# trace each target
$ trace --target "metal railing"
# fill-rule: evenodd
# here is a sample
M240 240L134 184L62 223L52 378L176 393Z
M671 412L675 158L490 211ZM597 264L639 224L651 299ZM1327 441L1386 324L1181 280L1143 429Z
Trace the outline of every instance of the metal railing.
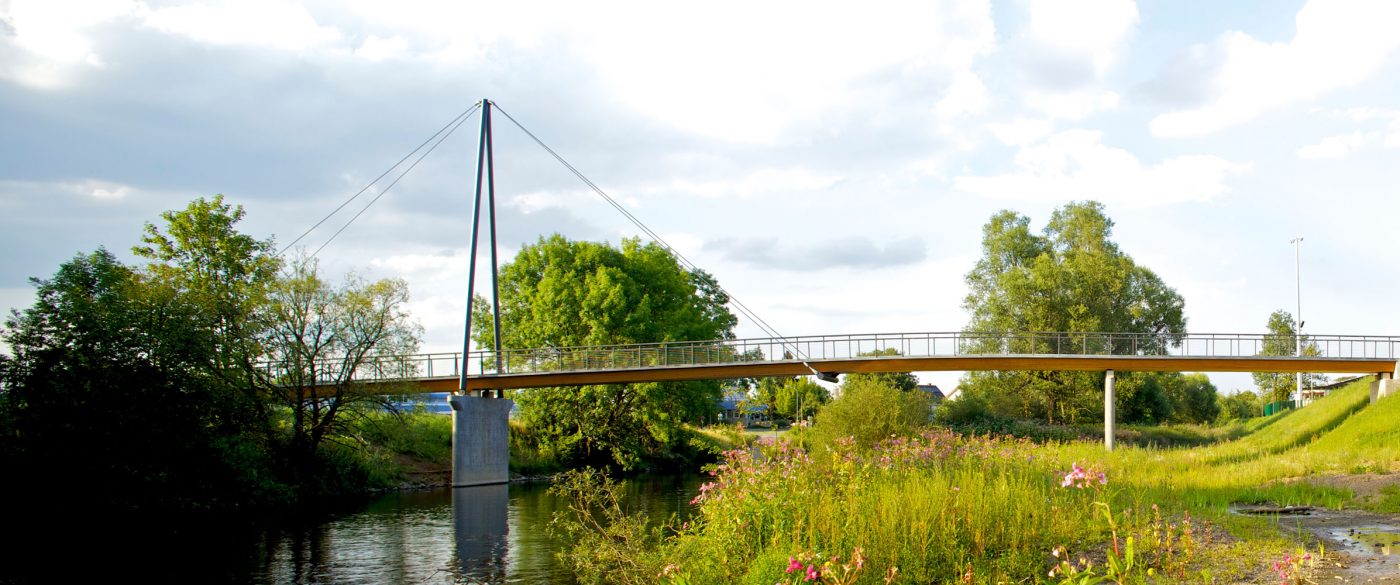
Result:
M435 353L395 356L375 356L357 366L352 378L364 381L457 377L465 365L470 375L519 374L790 361L804 362L834 359L995 355L1138 356L1162 356L1216 358L1241 358L1262 357L1265 346L1293 348L1293 337L1264 334L1160 334L1036 332L1024 333L981 333L949 332L836 335L569 347L552 347L502 350L499 362L494 351L471 352L465 361L460 353ZM1400 336L1307 335L1304 356L1334 359L1400 359ZM319 381L342 379L343 368L329 362L322 365Z

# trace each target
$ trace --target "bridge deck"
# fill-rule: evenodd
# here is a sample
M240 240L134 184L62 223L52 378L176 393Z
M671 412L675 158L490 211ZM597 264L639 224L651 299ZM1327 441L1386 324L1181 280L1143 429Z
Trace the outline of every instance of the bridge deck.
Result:
M1259 372L1317 372L1359 374L1393 373L1397 366L1396 360L1388 358L1250 357L1112 356L1044 355L963 355L956 356L909 357L899 356L814 360L806 362L819 371L845 373L867 373L921 371L1055 370L1062 371L1106 371ZM683 365L615 369L473 375L468 377L466 391L561 386L807 375L812 373L801 360ZM417 383L427 392L457 391L460 379L453 377L418 378Z
M1303 357L1263 355L1269 347L1294 345L1292 339L1268 334L1148 334L1040 332L983 334L954 332L877 334L651 343L608 346L552 347L473 352L464 358L461 353L376 356L354 367L354 379L370 384L413 383L424 391L457 391L463 367L467 371L466 390L474 390L806 375L818 371L824 373L931 371L1042 370L1087 371L1302 372L1399 375L1400 336L1316 335L1305 337ZM329 361L318 368L321 375L338 380L338 364Z

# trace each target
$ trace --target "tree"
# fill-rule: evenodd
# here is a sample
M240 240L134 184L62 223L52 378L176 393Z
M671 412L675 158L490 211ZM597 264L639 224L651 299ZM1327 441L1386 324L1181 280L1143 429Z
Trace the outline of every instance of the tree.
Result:
M983 255L965 278L970 290L963 304L972 316L964 331L971 334L988 334L969 348L973 352L1046 353L1065 352L1064 346L1100 351L1156 353L1179 341L1185 330L1184 300L1152 271L1137 264L1111 240L1113 223L1098 202L1070 203L1055 211L1041 235L1031 234L1028 218L1009 210L996 213L983 228ZM1043 419L1052 422L1102 412L1102 373L1054 372L973 372L961 384L978 392L1001 414ZM1111 349L1103 336L1081 335L1056 340L1048 337L1004 340L1000 334L1029 332L1102 333L1134 333L1139 337L1117 339Z
M1262 404L1258 395L1249 391L1240 391L1224 397L1217 419L1220 422L1245 419L1261 416L1262 412Z
M880 383L905 392L912 391L918 387L918 379L910 372L881 372L879 373L852 373L846 374L846 380L874 380ZM892 347L881 350L874 350L858 353L859 357L876 357L901 355L897 349Z
M1200 424L1212 422L1219 417L1221 410L1219 394L1218 390L1205 374L1199 373L1177 374L1173 378L1178 382L1168 387L1168 392L1173 404L1173 413L1171 419L1174 422L1195 423Z
M201 510L255 498L251 491L277 488L240 465L262 456L258 446L245 440L238 425L249 417L244 404L221 401L208 368L211 331L199 326L203 307L147 283L140 273L119 263L111 253L101 249L65 262L50 280L34 279L38 299L33 306L8 318L2 338L12 346L13 358L0 373L7 418L13 426L12 438L19 453L19 477L44 477L44 494L61 498L70 485L94 505L84 510L153 512ZM86 489L96 477L101 480L102 490Z
M1301 342L1303 356L1319 356L1319 348L1305 335L1298 339L1295 319L1289 312L1280 309L1273 312L1268 319L1268 332L1264 337L1258 354L1264 356L1298 356L1298 343ZM1262 398L1269 402L1286 401L1297 387L1296 374L1284 372L1254 372L1253 378ZM1301 379L1304 387L1327 383L1326 376L1306 372Z
M291 443L294 455L304 460L312 456L322 441L338 428L339 416L350 403L373 399L375 394L365 391L355 378L400 365L394 357L416 353L421 337L421 327L411 320L405 309L409 296L407 285L402 279L386 279L370 283L351 274L340 288L333 288L319 277L316 261L303 258L295 261L270 290L271 326L266 343L271 369L281 374L274 390L281 403L291 410L293 419Z
M756 391L758 400L767 407L769 413L776 417L792 420L803 420L815 414L820 407L831 400L830 392L823 386L805 377L771 377L760 379Z
M929 395L923 392L904 391L878 378L848 378L843 382L840 396L821 409L816 415L814 427L827 441L851 436L861 447L869 447L893 435L906 435L929 423L933 407Z
M271 325L268 297L281 265L270 240L260 241L237 231L236 225L244 216L243 207L225 204L221 194L210 200L196 198L184 210L163 212L165 231L150 223L145 224L142 245L133 247L133 253L149 261L142 271L142 279L166 295L199 308L190 318L192 328L200 332L197 339L207 345L200 352L207 361L204 368L214 376L227 400L240 400L245 408L257 414L256 420L242 421L243 425L267 424L271 419L266 408L272 382L259 363L265 356L264 334Z
M642 245L638 239L624 240L618 249L604 243L572 242L556 234L524 247L514 259L500 268L501 322L503 348L536 348L728 339L737 320L725 305L729 300L708 273L686 271L668 251L655 244ZM534 389L515 392L523 419L538 433L547 448L567 460L611 461L625 468L636 467L646 460L668 458L686 436L682 423L713 417L720 394L719 381L687 382ZM490 308L479 296L473 303L473 337L481 347L493 347Z

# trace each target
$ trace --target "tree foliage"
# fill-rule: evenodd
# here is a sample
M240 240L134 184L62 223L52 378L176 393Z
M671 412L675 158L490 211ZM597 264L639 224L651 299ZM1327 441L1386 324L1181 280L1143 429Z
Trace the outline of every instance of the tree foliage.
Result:
M35 280L38 298L33 306L7 320L3 336L14 354L0 380L19 461L16 470L22 477L43 477L52 497L100 478L102 489L83 493L84 500L107 511L192 510L269 497L265 490L277 490L241 464L266 456L257 439L239 432L254 415L246 402L225 400L218 377L208 369L214 332L201 326L203 305L146 283L141 274L119 263L111 253L101 250L66 261L50 280Z
M845 377L847 382L854 380L870 380L906 392L915 390L918 386L918 378L910 372L896 372L862 373L847 373ZM897 349L892 347L881 350L875 350L858 353L862 357L876 357L901 355Z
M1267 325L1268 332L1264 337L1259 354L1265 356L1298 356L1300 343L1303 356L1315 356L1320 354L1319 348L1304 335L1299 338L1297 331L1295 318L1289 312L1280 309L1273 312L1269 317ZM1284 372L1254 372L1253 378L1262 398L1269 402L1286 401L1297 388L1298 380L1295 374ZM1327 379L1324 375L1307 373L1302 376L1303 387L1308 387L1327 383Z
M893 435L905 436L928 424L931 418L933 406L928 393L904 391L881 378L847 378L842 384L839 396L821 409L816 416L814 427L820 435L828 441L848 437L854 438L859 446L869 447Z
M1137 339L1120 338L1111 349L1100 336L1069 336L1069 346L1099 351L1158 353L1177 341L1186 329L1182 297L1149 269L1138 265L1111 240L1113 223L1098 202L1069 203L1054 212L1041 234L1032 234L1028 217L1007 210L995 214L983 228L982 257L966 276L969 292L963 304L972 316L964 331L988 336L971 351L1027 353L1068 352L1047 338L1006 343L998 335L1009 332L1138 333ZM1052 421L1070 421L1102 412L1102 373L1043 372L974 372L965 377L962 386L982 396L999 414Z
M770 377L760 379L756 388L757 400L767 407L767 411L776 417L791 420L804 420L812 416L825 404L831 400L830 390L806 377Z
M368 283L354 279L338 290L327 287L303 264L279 281L280 259L272 253L272 241L260 241L236 230L244 211L216 196L162 214L163 225L147 224L135 254L147 262L141 267L126 266L105 250L73 257L48 280L34 279L38 298L33 306L8 318L1 336L14 354L0 360L1 462L22 477L44 477L44 490L32 496L65 498L57 486L72 486L88 504L83 510L179 513L290 501L298 487L326 485L325 475L350 470L333 457L287 457L292 453L310 453L333 427L334 416L316 408L336 409L339 387L317 399L277 401L277 394L298 389L287 385L289 368L269 367L268 359L305 363L326 360L353 367L375 352L397 353L415 348L416 330L402 310L408 294L402 281ZM314 414L288 430L284 416L302 405ZM313 350L296 347L296 339L308 341ZM306 371L302 382L322 373ZM101 490L88 489L97 480Z
M1221 422L1246 419L1261 416L1263 404L1256 393L1248 391L1240 391L1224 397L1221 403L1221 408L1217 420Z
M670 253L656 244L642 244L636 239L624 240L619 249L604 243L570 241L557 234L524 247L513 261L500 267L501 322L503 348L536 348L729 339L737 319L726 307L728 299L709 274L684 270ZM682 423L713 417L722 385L714 381L533 389L515 392L524 419L551 452L565 460L609 461L627 469L670 456L686 437ZM480 296L473 303L473 337L481 347L492 347L491 310Z
M365 389L358 379L380 369L387 373L400 365L395 357L416 353L421 337L421 328L405 311L409 296L407 283L398 278L370 282L350 274L338 289L321 279L315 261L303 258L291 263L286 273L275 283L269 295L271 322L266 341L270 369L280 373L273 395L292 413L292 451L303 459L312 455L324 439L337 429L341 414L350 403L375 400L375 395Z

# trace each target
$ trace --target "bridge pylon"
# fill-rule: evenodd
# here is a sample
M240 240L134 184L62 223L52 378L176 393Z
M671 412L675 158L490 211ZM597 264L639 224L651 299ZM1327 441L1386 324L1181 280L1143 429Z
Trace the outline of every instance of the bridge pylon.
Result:
M474 295L477 248L480 234L483 187L485 187L490 243L493 329L495 372L503 371L502 335L500 321L495 194L491 115L493 103L488 99L482 99L482 116L472 221L463 352L457 392L449 397L453 419L452 450L453 454L452 485L458 487L505 483L509 481L509 415L514 401L501 398L501 390L486 390L475 396L468 395L468 359L472 341L472 302Z

